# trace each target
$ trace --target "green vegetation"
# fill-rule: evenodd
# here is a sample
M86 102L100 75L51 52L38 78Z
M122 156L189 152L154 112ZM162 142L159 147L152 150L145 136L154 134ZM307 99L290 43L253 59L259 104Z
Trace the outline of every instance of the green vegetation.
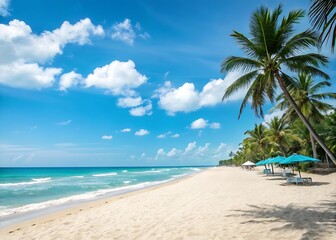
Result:
M318 30L322 30L320 34L319 39L321 43L322 44L329 40L330 37L331 39L331 49L333 53L334 51L336 40L336 15L335 11L336 5L336 1L334 0L314 0L311 2L313 2L309 10L309 14L310 20L314 28Z
M227 98L240 89L246 89L247 93L242 102L238 118L240 117L245 106L249 103L257 116L264 116L262 107L268 100L276 104L275 109L286 111L282 118L276 117L266 124L255 125L254 129L244 132L247 136L240 145L239 149L228 162L220 161L224 165L233 163L239 165L246 161L256 161L279 155L287 156L295 152L324 159L325 152L336 165L336 160L334 156L336 149L336 118L333 106L325 102L326 99L336 99L336 93L322 92L323 88L331 85L328 74L321 70L321 66L326 66L328 58L311 50L319 47L319 35L314 31L309 29L294 35L294 27L304 15L304 11L300 10L291 12L280 19L282 12L281 4L273 12L263 6L252 14L250 25L250 38L236 31L231 35L241 47L245 55L244 57L230 56L223 61L221 68L222 72L237 70L244 74L226 89L223 99ZM280 86L282 93L277 96L277 90ZM315 77L323 79L319 82L314 81Z

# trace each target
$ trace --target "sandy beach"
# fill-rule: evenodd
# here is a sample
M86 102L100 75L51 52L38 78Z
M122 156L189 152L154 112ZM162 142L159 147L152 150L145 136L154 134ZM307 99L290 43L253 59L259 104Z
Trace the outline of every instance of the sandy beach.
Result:
M309 186L286 185L284 180L276 176L262 176L261 170L249 171L231 167L222 167L209 169L188 177L166 184L106 199L84 204L52 214L0 229L0 239L336 239L336 174L318 175L303 173L304 177L313 177L313 184Z

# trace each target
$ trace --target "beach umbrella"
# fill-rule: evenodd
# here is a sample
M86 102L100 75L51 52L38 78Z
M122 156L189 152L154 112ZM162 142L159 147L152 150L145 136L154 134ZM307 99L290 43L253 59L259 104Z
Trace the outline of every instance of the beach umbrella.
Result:
M276 156L278 157L273 158L268 161L268 163L279 163L287 158L280 156Z
M257 161L256 166L260 166L264 165L265 160L262 160L258 162Z
M321 161L315 158L314 158L307 156L302 155L295 153L294 154L288 157L279 163L282 164L287 164L292 165L297 164L301 162L321 162ZM299 175L301 178L300 168L299 170Z
M250 161L248 161L242 164L244 166L256 166L256 164Z
M271 157L267 159L264 161L265 166L267 164L271 164L272 172L273 175L274 173L274 171L272 162L273 158Z
M315 158L314 158L307 156L302 155L295 153L294 154L288 157L284 160L279 163L284 164L294 164L302 162L321 162L321 161Z

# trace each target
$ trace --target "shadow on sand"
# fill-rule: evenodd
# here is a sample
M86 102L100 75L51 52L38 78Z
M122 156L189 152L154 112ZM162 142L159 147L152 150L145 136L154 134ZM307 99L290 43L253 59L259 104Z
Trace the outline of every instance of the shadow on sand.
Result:
M317 186L328 185L331 183L327 182L313 182L309 184L301 184L297 185L294 183L289 183L285 182L278 185L282 186L286 186L288 187L292 186L307 187L312 187Z
M336 225L336 201L327 201L323 201L319 204L308 208L304 207L296 206L292 204L285 206L264 205L264 206L249 205L250 210L232 210L234 213L228 216L238 217L241 216L252 219L247 221L241 222L241 224L265 224L265 228L268 228L267 224L276 222L283 223L283 227L274 228L270 228L269 231L278 231L280 236L282 231L291 230L302 230L303 232L301 239L321 239L329 236L335 233ZM333 196L336 200L336 196L334 194Z

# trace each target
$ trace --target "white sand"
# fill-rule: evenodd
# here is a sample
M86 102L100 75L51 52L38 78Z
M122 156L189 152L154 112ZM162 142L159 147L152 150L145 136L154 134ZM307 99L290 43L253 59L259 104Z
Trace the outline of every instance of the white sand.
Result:
M314 182L311 186L286 186L280 177L265 177L258 171L245 171L238 168L223 167L210 169L190 177L164 185L104 200L86 204L37 219L0 230L0 239L147 239L273 239L336 239L336 173L324 176L305 174L302 175L312 177Z

